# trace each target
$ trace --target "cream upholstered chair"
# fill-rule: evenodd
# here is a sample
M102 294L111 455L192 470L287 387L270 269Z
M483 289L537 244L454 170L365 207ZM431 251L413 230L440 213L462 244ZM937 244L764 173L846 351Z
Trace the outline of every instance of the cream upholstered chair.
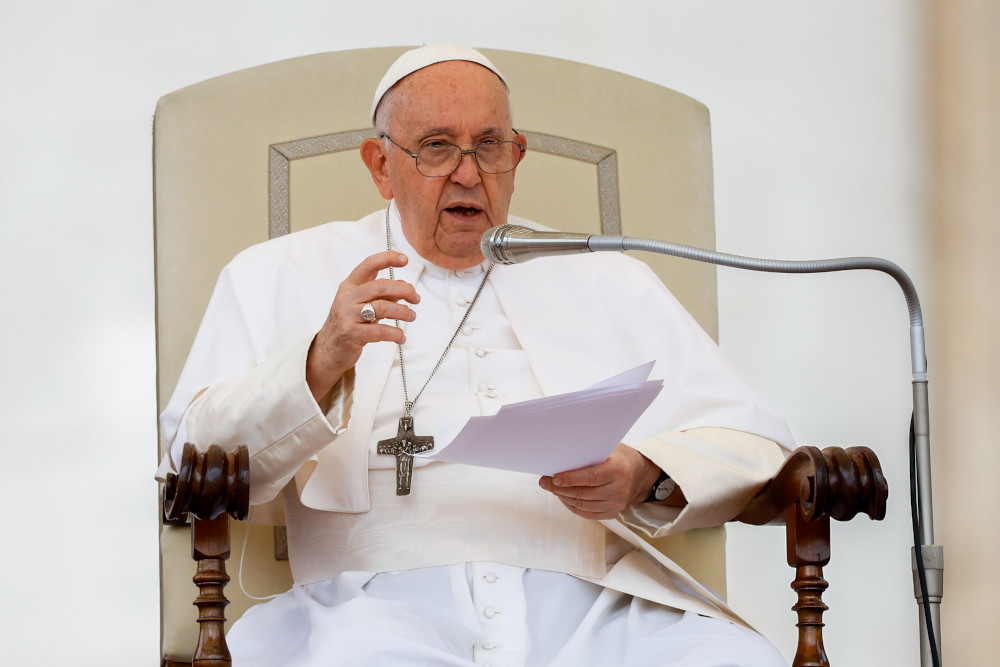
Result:
M161 410L171 395L219 272L232 257L251 244L331 220L353 220L384 206L356 149L371 132L368 109L375 84L403 48L380 48L313 55L252 68L205 81L164 96L157 105L154 128L158 394ZM528 137L528 154L520 166L511 213L569 230L659 238L709 248L714 246L713 191L708 109L697 101L668 89L604 69L556 59L502 51L485 51L510 82L516 128ZM161 533L162 575L162 655L165 662L191 662L198 635L191 580L195 573L188 527L164 523ZM717 333L715 268L656 255L644 257L711 336ZM717 592L725 594L724 527L698 531L660 541L657 546ZM242 576L248 592L259 595L282 592L292 584L287 564L280 560L282 531L251 525ZM228 619L238 618L254 601L230 585ZM231 571L236 569L247 524L233 522ZM755 523L773 519L773 511L751 518Z

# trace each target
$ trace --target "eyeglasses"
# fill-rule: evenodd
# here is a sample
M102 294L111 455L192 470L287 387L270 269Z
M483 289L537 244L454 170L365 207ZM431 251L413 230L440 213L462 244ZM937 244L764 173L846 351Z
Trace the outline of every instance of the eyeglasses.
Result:
M487 139L478 144L474 149L466 150L457 145L439 140L430 141L414 153L396 142L385 132L380 136L387 139L414 159L417 171L426 177L437 178L450 176L459 166L464 155L469 154L473 155L479 169L487 174L502 174L513 170L521 160L525 152L525 146L517 142L495 139Z

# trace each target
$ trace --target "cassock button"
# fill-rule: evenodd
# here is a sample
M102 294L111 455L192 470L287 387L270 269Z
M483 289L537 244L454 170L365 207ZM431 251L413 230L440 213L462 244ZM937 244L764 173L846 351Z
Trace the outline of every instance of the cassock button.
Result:
M456 300L456 304L463 307L467 305L468 305L469 301L464 297L458 297Z
M492 650L499 648L500 645L491 641L487 641L482 643L482 648L487 651Z
M483 357L487 356L488 352L485 348L480 347L475 350L475 355L476 353L477 357L483 358Z
M492 619L501 613L500 611L492 607L486 607L483 611L483 615L488 619Z
M499 578L495 573L491 572L487 572L483 577L486 582L491 584L496 582Z
M474 329L470 325L466 325L462 327L461 333L466 336L471 336L473 333Z
M493 389L492 388L485 391L484 395L489 398L496 398L497 396L497 392Z

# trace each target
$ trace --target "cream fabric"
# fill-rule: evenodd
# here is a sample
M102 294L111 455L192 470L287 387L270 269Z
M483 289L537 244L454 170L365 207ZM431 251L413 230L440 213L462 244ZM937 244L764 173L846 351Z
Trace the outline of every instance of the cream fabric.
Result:
M359 222L335 223L282 238L242 254L224 272L176 394L163 417L163 432L178 434L173 445L189 440L231 446L242 442L250 447L253 503L264 504L293 479L302 508L290 516L289 538L295 578L302 583L335 577L345 569L380 571L475 560L490 560L575 574L639 597L709 615L738 619L715 597L635 533L616 522L604 522L610 531L638 549L610 562L592 534L594 522L581 522L533 484L513 488L495 471L469 471L474 484L463 484L464 473L449 479L456 465L436 463L416 473L416 494L404 500L392 495L391 471L369 471L373 421L395 358L394 345L367 346L356 368L349 426L325 418L304 384L304 361L311 332L319 329L339 280L363 257L382 249L385 212L376 212ZM781 419L729 369L711 342L642 263L612 253L540 260L512 267L496 267L490 279L491 295L508 319L543 394L564 393L650 360L656 360L652 376L664 378L664 390L625 438L670 472L689 495L689 505L679 512L654 506L635 509L627 519L649 538L671 534L673 525L694 529L730 519L781 463L782 453L768 438L791 444L791 437ZM522 543L491 539L523 496L533 494L551 509L544 514L522 513L513 531L528 536ZM420 285L427 268L406 244L394 213L394 241L412 260L396 277ZM450 322L420 321L420 325L445 342L452 331ZM464 501L477 506L473 514L449 513L449 506ZM420 484L426 485L430 514L422 518ZM448 392L446 378L430 386L428 393ZM339 549L323 535L351 536ZM461 411L461 403L448 399L440 409ZM342 400L330 408L340 415ZM474 312L468 325L479 326Z
M302 372L309 339L321 326L337 287L359 260L384 248L383 212L376 212L356 223L334 223L249 249L224 270L174 397L163 415L161 426L167 440L178 448L186 439L223 444L247 443L251 450L251 467L269 472L257 475L252 501L258 504L273 498L294 475L304 504L317 509L352 512L368 511L367 480L369 436L377 400L396 353L392 345L369 346L357 365L352 419L361 425L338 434L336 425L326 422L304 384L280 373L281 364L296 362ZM664 431L719 426L750 432L787 444L793 440L784 423L748 385L740 381L713 344L644 265L609 252L590 255L536 260L523 265L496 267L490 281L525 351L543 394L572 392L630 367L656 359L653 376L667 379L663 393L626 436L626 443L655 437ZM214 393L194 406L202 432L178 433L180 419L198 390L215 381ZM413 260L395 275L416 285L423 265ZM260 430L235 415L269 415ZM255 376L262 386L276 386L273 395L253 389ZM555 291L569 289L574 299L557 299ZM318 467L326 470L313 481L312 472ZM539 227L529 221L512 218L512 222ZM338 447L325 447L336 438ZM555 342L552 333L564 332Z
M495 563L475 563L385 574L350 572L334 580L295 588L267 605L251 609L228 634L235 666L244 667L314 667L370 665L385 667L429 665L521 667L787 667L787 663L767 640L746 628L687 612L680 612L552 572L516 568Z

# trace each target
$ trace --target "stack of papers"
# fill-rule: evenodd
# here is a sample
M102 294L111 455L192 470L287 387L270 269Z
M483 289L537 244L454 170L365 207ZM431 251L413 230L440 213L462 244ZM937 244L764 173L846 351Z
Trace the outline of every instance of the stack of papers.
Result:
M663 380L647 380L655 362L650 362L607 379L585 390L530 400L502 406L496 415L471 418L450 444L439 451L417 456L424 458L543 475L549 475L594 465L605 461L631 427L645 411L662 389Z

